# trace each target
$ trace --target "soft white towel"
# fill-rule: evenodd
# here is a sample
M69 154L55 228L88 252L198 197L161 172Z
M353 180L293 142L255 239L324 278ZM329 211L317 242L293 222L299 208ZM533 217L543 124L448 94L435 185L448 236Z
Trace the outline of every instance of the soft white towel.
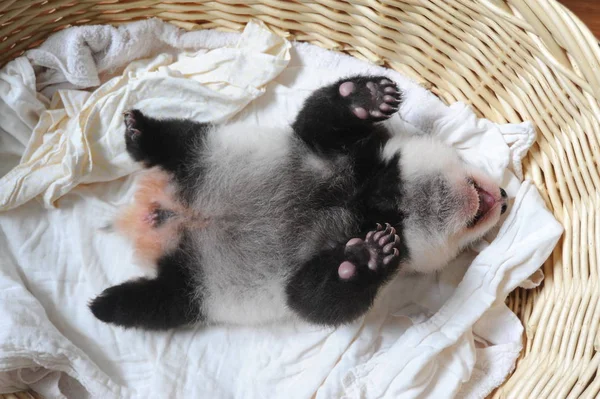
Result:
M211 397L282 397L417 398L483 398L508 375L521 349L522 325L502 302L509 292L527 280L550 254L562 231L531 183L521 183L521 160L535 138L531 124L499 125L477 118L465 104L444 105L435 96L399 74L305 44L294 44L288 57L288 43L251 23L242 36L209 31L184 33L155 19L118 28L100 27L72 28L49 40L38 52L33 51L7 65L0 73L0 143L13 143L0 148L0 168L14 167L17 155L24 154L20 165L0 181L0 203L6 211L0 217L0 393L30 386L48 397L86 398ZM407 96L399 114L386 123L398 133L435 134L458 148L469 161L482 166L500 182L514 201L503 225L475 250L466 253L440 274L397 278L365 318L335 330L302 325L283 325L259 327L202 327L166 333L121 330L95 320L85 304L105 287L145 272L133 264L131 246L120 237L99 230L114 214L116 207L131 198L133 177L124 177L136 168L123 154L121 109L139 104L154 113L175 114L204 120L229 118L265 125L289 124L305 97L315 88L350 73L382 73L396 80ZM136 94L135 83L151 76L154 87ZM205 76L226 71L223 85ZM52 104L36 93L36 87L53 95ZM83 88L103 83L94 93L63 87ZM126 66L133 57L154 57ZM176 48L199 51L191 54L177 53ZM235 48L216 50L239 41ZM37 86L32 71L38 70Z
M157 19L151 19L124 25L117 28L110 26L82 26L60 31L53 35L38 48L28 51L26 57L31 61L37 72L36 89L49 97L59 88L76 88L81 89L99 86L103 80L133 60L147 57L154 54L167 52L174 53L188 49L197 49L199 41L208 45L203 48L217 48L230 44L237 39L236 34L223 34L215 35L210 31L187 32Z

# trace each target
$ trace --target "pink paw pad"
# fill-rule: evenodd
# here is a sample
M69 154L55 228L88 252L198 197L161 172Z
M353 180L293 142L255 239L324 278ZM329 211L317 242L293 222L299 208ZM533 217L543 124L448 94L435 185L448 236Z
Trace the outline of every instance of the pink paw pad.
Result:
M340 278L345 280L349 279L354 276L354 275L356 271L356 266L352 263L348 261L343 261L340 265L338 269L338 274Z
M401 101L401 94L394 82L386 78L368 78L360 77L343 82L339 85L338 90L341 96L350 100L350 109L357 118L363 120L370 120L374 122L382 121L390 117L396 112Z
M343 82L339 87L339 92L343 97L347 97L349 95L353 92L355 88L355 84L352 82Z
M376 229L367 233L365 239L357 238L350 239L346 244L345 250L346 260L339 265L338 270L338 274L342 280L346 280L356 275L360 274L361 267L376 273L385 273L392 264L397 265L400 260L400 253L399 249L401 241L399 236L396 233L396 229L388 224L384 226L377 224Z
M367 110L361 107L360 107L353 108L353 111L354 115L358 117L359 119L363 119L363 120L368 118L369 114Z

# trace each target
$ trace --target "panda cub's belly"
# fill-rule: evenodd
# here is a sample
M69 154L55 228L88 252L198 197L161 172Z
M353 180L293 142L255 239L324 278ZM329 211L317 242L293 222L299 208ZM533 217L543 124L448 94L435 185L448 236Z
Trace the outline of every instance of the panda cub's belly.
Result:
M285 285L290 275L321 248L345 236L354 225L353 214L335 202L326 206L313 197L318 190L329 191L329 184L341 185L335 179L345 167L343 159L328 162L310 156L305 146L287 131L273 130L248 131L235 125L209 136L206 153L206 178L199 189L195 206L208 212L210 221L206 227L195 232L203 267L198 278L198 295L203 295L204 311L209 321L247 324L280 319L292 315L286 304Z
M122 213L116 226L133 240L138 258L153 265L161 255L175 248L185 230L191 236L197 261L193 273L194 283L207 321L246 324L266 322L293 316L286 306L285 284L288 278L298 267L319 249L344 237L354 225L353 215L345 208L334 204L324 207L310 196L317 190L326 190L329 183L339 186L339 181L332 182L345 167L343 159L328 163L308 152L288 131L266 130L251 131L237 126L226 126L209 133L205 148L199 155L203 173L198 179L193 204L185 207L177 197L177 190L164 172L157 169L148 170L139 182L134 204Z

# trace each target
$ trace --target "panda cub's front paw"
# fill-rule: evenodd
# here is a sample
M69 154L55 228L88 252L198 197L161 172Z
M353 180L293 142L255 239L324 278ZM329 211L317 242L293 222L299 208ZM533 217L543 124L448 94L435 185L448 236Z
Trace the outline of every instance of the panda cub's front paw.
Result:
M350 109L355 116L362 120L376 122L385 120L392 116L398 109L401 99L401 93L395 83L388 78L383 76L376 77L355 77L344 81L339 85L338 90L341 97L349 102Z
M357 238L353 238L348 241L345 248L345 254L346 260L339 265L338 272L340 279L350 281L363 278L370 281L374 279L379 280L387 277L396 270L400 262L400 238L396 233L395 229L388 224L384 228L378 224L375 230L368 232L365 239Z

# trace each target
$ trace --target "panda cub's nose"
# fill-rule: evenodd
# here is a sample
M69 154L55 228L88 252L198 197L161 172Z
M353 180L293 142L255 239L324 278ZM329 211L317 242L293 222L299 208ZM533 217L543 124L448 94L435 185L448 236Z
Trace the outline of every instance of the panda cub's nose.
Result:
M503 200L503 202L501 210L501 214L504 214L507 210L507 195L506 191L502 188L500 188L500 194Z

